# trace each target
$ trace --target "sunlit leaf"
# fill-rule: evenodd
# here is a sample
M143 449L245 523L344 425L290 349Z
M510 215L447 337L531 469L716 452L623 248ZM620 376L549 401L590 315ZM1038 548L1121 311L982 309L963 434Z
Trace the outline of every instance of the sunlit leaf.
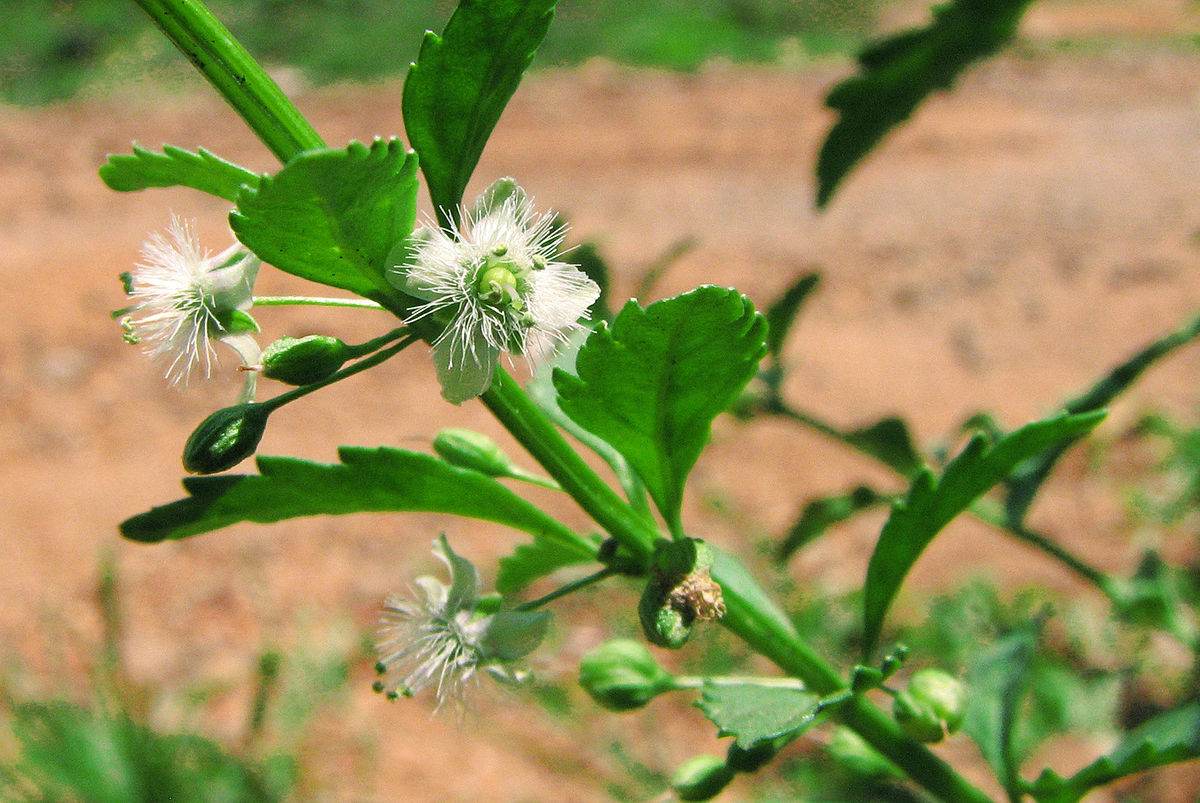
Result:
M247 187L239 194L237 210L230 215L230 223L239 240L263 260L302 278L351 291L383 303L394 302L401 297L384 276L392 265L394 252L412 231L416 216L417 161L399 140L375 140L369 147L356 142L343 149L328 149L303 152L273 176L263 177L257 188Z
M810 692L792 688L768 687L752 684L719 684L707 680L702 687L702 697L696 704L719 729L719 736L734 736L742 749L749 749L762 742L795 732L812 724L820 709L818 697Z
M934 19L927 27L905 31L868 46L859 56L861 73L836 85L826 98L826 104L840 115L822 146L817 160L817 206L825 206L849 170L893 128L906 120L930 93L950 88L961 72L972 62L996 53L1013 35L1029 0L955 0L934 8Z
M131 540L150 542L182 538L218 529L240 522L272 523L303 516L392 511L413 511L445 513L500 523L532 534L536 539L545 539L585 560L596 555L594 546L493 479L474 471L453 467L433 456L389 448L342 447L339 451L340 464L322 464L295 458L258 457L259 474L184 478L184 485L190 496L125 520L120 533Z
M1076 803L1092 789L1109 783L1123 777L1168 764L1200 757L1200 702L1192 702L1154 717L1126 734L1113 752L1098 759L1066 780L1048 769L1031 785L1030 794L1040 803Z
M419 158L436 209L450 211L458 208L467 184L492 131L546 33L553 14L555 0L461 0L441 36L427 31L417 61L410 69L403 90L402 109L407 135Z
M1104 417L1103 411L1076 415L1063 415L1029 424L990 445L985 435L977 434L947 467L939 480L928 468L917 474L906 498L897 502L881 533L868 566L864 599L864 655L869 655L877 642L886 613L912 565L937 534L954 518L985 492L1005 478L1023 461L1062 441L1080 436L1094 428Z
M685 478L708 440L712 420L723 411L754 374L765 349L765 322L745 297L733 290L707 286L641 308L633 300L626 304L610 328L604 325L592 333L576 357L576 376L557 369L553 375L562 410L578 424L603 439L624 456L640 477L665 519L677 523Z
M108 162L99 169L99 175L108 187L117 191L136 191L153 187L186 186L234 202L242 186L257 187L259 175L218 157L203 148L194 153L171 145L164 145L161 153L143 148L134 143L131 154L113 154L108 157Z
M1200 336L1200 316L1196 316L1179 329L1155 341L1112 370L1084 394L1066 403L1063 408L1070 413L1082 413L1102 408L1109 404L1155 362ZM1075 440L1071 439L1055 445L1024 465L1020 466L1006 482L1008 493L1005 502L1005 513L1010 527L1019 528L1038 491L1060 457Z

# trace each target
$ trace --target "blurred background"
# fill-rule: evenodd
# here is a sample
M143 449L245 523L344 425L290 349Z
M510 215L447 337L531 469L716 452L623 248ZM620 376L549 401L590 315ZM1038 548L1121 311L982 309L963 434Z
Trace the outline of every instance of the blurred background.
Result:
M7 722L0 757L10 769L23 744L67 739L112 777L166 789L162 757L193 751L180 800L658 800L673 769L688 756L725 749L683 695L626 717L601 713L573 684L579 655L610 635L636 635L635 589L619 585L574 596L555 608L559 626L535 657L536 685L515 693L484 684L467 719L432 715L428 698L389 704L371 692L371 632L382 598L437 567L428 549L440 531L488 577L522 537L498 527L433 516L364 516L234 528L177 543L145 546L119 540L120 520L180 496L179 450L193 426L238 392L230 356L220 377L172 390L109 316L125 304L118 275L137 261L142 241L176 214L192 219L213 252L228 245L227 203L184 189L115 194L95 174L108 155L141 146L203 147L254 170L274 170L271 157L128 1L0 0L0 555L0 688ZM486 149L469 196L502 174L515 176L543 207L558 209L610 265L615 303L635 294L645 302L707 282L736 286L764 307L806 272L824 277L786 345L788 398L845 428L902 414L922 447L956 448L960 423L982 409L1012 428L1051 410L1151 340L1182 324L1200 304L1200 7L1191 0L1035 0L1011 48L968 72L953 93L935 96L858 168L825 212L813 211L815 153L834 118L821 104L830 87L854 71L853 54L868 38L929 20L929 4L907 0L563 0L544 46ZM786 421L721 419L694 475L687 504L687 526L754 561L815 643L835 655L854 646L854 599L883 511L859 517L780 564L770 558L807 499L868 482L899 491L895 476ZM1072 452L1033 520L1110 571L1131 573L1147 545L1194 564L1195 518L1165 515L1192 475L1158 472L1198 425L1200 349L1190 348L1158 366L1117 404L1092 446ZM452 3L369 0L213 0L212 9L262 61L331 145L402 133L400 83L426 28L441 29ZM1087 629L1104 605L1062 569L978 523L959 521L923 556L897 609L897 631L933 622L923 658L969 654L979 631L947 624L1021 614L1025 588L1041 584ZM519 455L476 402L453 408L440 401L426 354L415 347L397 360L287 407L273 418L261 452L333 461L337 444L389 444L423 451L441 426L476 427ZM1066 772L1094 758L1106 738L1103 717L1123 704L1115 685L1068 683L1061 674L1046 704L1082 737L1042 742L1037 756ZM766 774L737 779L728 800L820 800L821 764L837 751L822 737L798 743ZM361 342L389 327L375 312L263 309L264 340L321 332ZM713 627L685 654L664 658L687 672L763 670ZM1197 775L1183 771L1098 800L1196 800ZM290 277L263 271L259 294L319 292ZM941 749L987 776L974 750L960 737ZM582 531L589 521L549 494L538 499ZM38 772L70 773L50 755ZM1178 671L1169 654L1147 671Z

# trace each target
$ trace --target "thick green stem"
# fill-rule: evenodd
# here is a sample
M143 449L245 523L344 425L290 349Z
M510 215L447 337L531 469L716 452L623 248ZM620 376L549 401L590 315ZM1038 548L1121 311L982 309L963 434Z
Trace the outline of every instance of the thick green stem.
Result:
M506 428L558 483L593 519L634 556L649 559L657 534L652 524L634 512L582 459L570 446L550 421L503 368L497 367L491 388L480 398Z
M260 66L203 4L194 0L135 0L172 42L187 57L279 160L285 163L301 151L324 147L324 141Z

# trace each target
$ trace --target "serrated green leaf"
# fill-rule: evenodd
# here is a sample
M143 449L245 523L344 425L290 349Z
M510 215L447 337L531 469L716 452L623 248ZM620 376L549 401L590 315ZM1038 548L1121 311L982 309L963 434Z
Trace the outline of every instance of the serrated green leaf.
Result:
M739 747L745 749L786 734L791 734L812 724L820 709L818 696L804 690L748 684L716 684L707 680L703 685L701 698L696 704L710 721L718 727L720 736L734 736Z
M1040 803L1076 803L1090 790L1124 777L1168 764L1200 757L1200 702L1192 702L1152 718L1128 733L1113 752L1098 759L1066 780L1047 769L1032 785L1029 792Z
M1064 440L1077 437L1093 429L1104 417L1103 410L1079 415L1063 414L1053 418L1029 424L990 445L984 435L978 433L947 467L939 481L928 468L917 474L906 498L896 503L881 533L868 566L864 599L864 655L869 655L877 642L885 615L909 570L934 537L954 518L985 492L1008 476L1021 462Z
M260 474L185 478L183 483L190 496L130 518L120 525L121 534L130 539L145 542L179 539L242 522L271 523L298 517L366 512L411 511L446 513L495 522L522 530L587 560L597 554L593 545L498 482L475 471L453 467L433 456L391 448L342 447L339 451L340 464L322 464L294 458L258 457Z
M412 231L416 216L417 160L399 140L376 140L369 146L354 142L344 149L313 150L301 153L274 176L263 177L257 188L244 188L237 198L238 208L230 216L230 223L239 240L266 262L296 276L350 291L385 304L402 298L384 276L391 265L390 256Z
M803 303L819 286L821 278L819 272L811 272L798 279L776 300L767 309L765 316L769 325L767 343L769 353L775 357L779 356L788 333Z
M956 0L934 8L934 20L924 28L905 31L868 46L858 57L863 72L836 85L826 98L826 105L840 114L820 149L817 166L817 206L825 206L844 177L891 129L905 121L930 93L950 88L960 73L971 63L997 52L1014 34L1028 0Z
M1038 623L1006 635L983 654L969 670L967 679L970 692L963 728L975 741L1005 789L1015 791L1021 782L1017 773L1019 768L1014 748L1014 729L1017 711L1024 694L1037 640Z
M1067 402L1063 408L1070 413L1082 413L1102 408L1109 404L1155 362L1200 336L1200 315L1193 318L1181 328L1153 342L1113 369L1084 394ZM1008 493L1004 503L1008 526L1017 529L1022 526L1026 514L1038 491L1060 457L1075 440L1071 439L1048 449L1016 470L1006 482Z
M415 64L410 69L403 89L402 110L408 139L420 156L421 165L435 208L453 215L459 206L467 184L490 135L546 33L553 14L555 0L461 0L441 36L427 32Z
M581 426L610 443L638 473L663 516L673 527L677 525L685 479L709 437L712 420L723 411L752 377L765 351L766 322L745 297L731 289L706 286L641 308L633 300L626 304L610 328L603 326L591 334L576 358L576 376L556 369L553 377L562 410Z
M813 499L807 502L800 516L789 530L776 555L777 561L786 561L793 553L822 535L832 526L848 520L859 513L884 503L888 499L867 486L859 486L849 493Z
M109 188L122 192L136 191L148 188L182 186L193 188L233 202L243 186L257 187L260 175L220 158L203 148L194 153L171 145L164 145L161 153L145 149L134 143L131 154L110 154L107 163L99 169L99 175Z
M595 560L596 551L599 545L587 556L582 555L578 550L566 548L555 542L543 539L519 545L512 554L500 559L496 585L496 590L506 596L515 593L536 580L561 568Z

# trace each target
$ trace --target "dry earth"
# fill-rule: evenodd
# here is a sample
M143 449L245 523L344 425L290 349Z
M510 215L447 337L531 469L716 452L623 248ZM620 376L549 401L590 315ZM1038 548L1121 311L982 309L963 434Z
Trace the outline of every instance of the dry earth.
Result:
M1125 44L1058 54L1046 48L1000 58L973 71L955 93L935 99L855 173L826 213L811 210L813 153L830 122L820 97L847 68L713 69L691 76L629 72L603 65L529 78L512 102L478 171L478 187L499 174L515 175L541 202L566 211L580 235L597 238L618 270L617 295L628 294L644 267L680 237L699 241L653 291L659 297L705 282L735 285L764 305L801 272L819 268L826 282L789 345L792 399L845 426L900 411L926 444L948 437L968 414L987 408L1010 427L1045 413L1145 342L1182 322L1200 303L1200 53L1135 39ZM179 543L143 547L118 540L118 520L179 495L178 450L195 422L236 393L232 379L167 390L156 368L123 343L107 312L123 303L116 275L134 263L145 233L165 227L170 212L196 218L206 243L223 248L225 204L184 190L115 195L95 177L106 155L139 143L202 146L255 169L271 169L270 157L220 104L203 92L164 96L151 91L34 110L0 109L0 552L0 640L10 671L24 683L79 677L99 632L92 591L99 557L112 551L120 568L128 629L123 643L134 677L156 689L155 722L189 722L235 740L257 651L266 645L353 656L352 692L308 741L316 771L308 795L318 800L598 800L621 769L601 748L619 735L637 739L635 757L660 771L715 742L695 712L557 726L516 699L488 701L460 727L448 717L432 719L427 701L388 705L368 693L370 662L355 649L384 595L430 564L427 546L441 529L462 552L486 565L518 541L509 531L429 516L366 517L237 528ZM695 474L688 514L692 527L735 549L783 530L805 496L882 476L817 438L772 421L745 426L723 419ZM397 444L422 449L439 426L456 424L499 434L477 403L456 409L440 404L424 354L413 353L278 413L261 451L329 460L337 444ZM1036 520L1108 568L1128 572L1138 553L1123 513L1121 479L1085 470L1080 456L1036 511ZM955 524L919 562L914 581L937 588L978 570L1014 584L1039 583L1086 595L1055 565L983 528ZM298 104L331 144L402 132L399 85L302 92ZM1030 34L1161 32L1195 24L1180 3L1060 3L1030 17ZM1156 369L1116 406L1101 436L1116 436L1150 408L1190 417L1197 410L1200 351L1193 347ZM879 519L857 523L795 559L789 569L802 585L840 587L859 581ZM374 314L309 311L264 312L260 319L270 336L324 331L363 340L387 324ZM603 623L577 604L541 672L567 675L581 652L604 637ZM179 691L202 686L225 689L202 714L182 712ZM1147 792L1157 799L1194 799L1199 786L1183 774ZM1055 757L1066 768L1089 759L1095 745L1080 745ZM286 277L263 276L260 293L303 288ZM725 515L711 513L710 498L722 499Z

